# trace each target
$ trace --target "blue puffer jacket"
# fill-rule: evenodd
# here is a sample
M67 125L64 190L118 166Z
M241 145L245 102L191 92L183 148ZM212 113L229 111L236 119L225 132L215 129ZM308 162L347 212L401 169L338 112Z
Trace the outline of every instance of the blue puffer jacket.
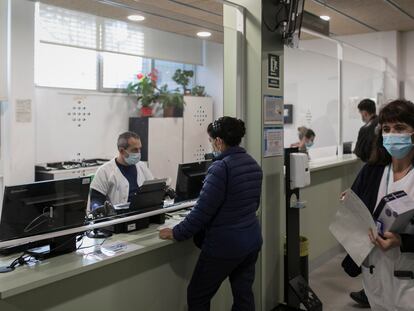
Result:
M261 247L262 239L260 226L256 214L260 201L262 178L262 170L255 160L242 148L238 147L231 147L221 154L210 166L197 202L193 209L182 222L173 228L174 239L178 241L188 239L200 231L205 229L205 238L203 243L202 250L211 256L223 258L233 258L242 257Z

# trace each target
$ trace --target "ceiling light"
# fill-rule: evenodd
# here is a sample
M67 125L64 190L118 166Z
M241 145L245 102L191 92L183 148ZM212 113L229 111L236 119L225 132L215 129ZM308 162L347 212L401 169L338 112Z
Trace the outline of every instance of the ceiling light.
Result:
M205 37L210 37L211 35L211 33L210 32L202 31L200 32L199 33L198 31L197 36L207 38Z
M331 16L324 15L320 16L321 19L327 21L331 20L330 19L330 17Z
M132 21L144 21L145 19L145 17L141 15L129 15L127 18Z

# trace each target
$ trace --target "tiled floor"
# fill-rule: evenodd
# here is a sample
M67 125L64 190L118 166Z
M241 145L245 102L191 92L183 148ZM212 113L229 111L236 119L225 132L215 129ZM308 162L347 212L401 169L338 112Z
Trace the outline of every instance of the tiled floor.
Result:
M336 311L371 310L369 309L363 309L357 306L349 296L350 292L362 289L362 282L360 278L351 278L344 272L341 266L341 262L345 255L341 254L333 258L328 262L310 273L310 282L312 290L314 291L322 302L324 311Z

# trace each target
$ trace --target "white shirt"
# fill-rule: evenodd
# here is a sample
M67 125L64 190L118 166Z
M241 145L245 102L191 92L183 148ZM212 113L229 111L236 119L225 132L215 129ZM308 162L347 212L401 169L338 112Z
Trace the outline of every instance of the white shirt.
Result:
M129 184L127 179L123 175L119 169L114 158L112 160L99 167L91 184L91 188L107 196L112 204L116 204L127 203L128 199L129 191ZM151 172L143 162L139 162L136 164L137 172L137 182L138 186L142 186L145 180L150 180L154 178Z
M381 200L387 193L387 176L389 170L388 190L388 194L398 191L402 190L406 192L409 197L414 200L414 169L410 169L410 170L404 177L399 180L394 182L393 170L392 169L392 164L386 166L383 173L378 193L375 210Z

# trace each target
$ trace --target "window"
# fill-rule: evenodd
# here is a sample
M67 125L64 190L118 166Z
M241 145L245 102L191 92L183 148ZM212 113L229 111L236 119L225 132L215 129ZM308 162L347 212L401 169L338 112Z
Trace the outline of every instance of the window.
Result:
M62 46L44 43L40 43L37 48L36 52L35 73L35 83L40 86L69 88L95 90L97 85L97 75L96 66L97 52L92 50Z
M143 73L145 74L151 72L151 60L140 57L111 53L104 52L101 54L102 66L102 89L123 89L131 82L137 79L136 76L139 73Z
M168 89L172 90L177 88L181 88L180 86L175 83L176 82L171 79L177 69L186 70L193 70L195 75L195 65L184 64L175 62L158 60L154 60L154 68L157 69L159 74L158 79L158 84L161 86L165 84L168 84ZM194 84L195 76L190 80L187 88L191 89Z
M39 86L111 91L124 89L129 83L135 80L138 73L149 73L153 67L159 71L159 85L168 84L169 89L180 87L171 79L176 69L191 70L195 71L195 65L190 65L168 61L155 60L150 58L141 57L145 51L144 47L145 35L141 28L133 24L99 17L75 11L47 5L39 3L37 8L36 21L36 35L37 41L35 53L35 84ZM190 82L188 87L192 88L194 77Z

